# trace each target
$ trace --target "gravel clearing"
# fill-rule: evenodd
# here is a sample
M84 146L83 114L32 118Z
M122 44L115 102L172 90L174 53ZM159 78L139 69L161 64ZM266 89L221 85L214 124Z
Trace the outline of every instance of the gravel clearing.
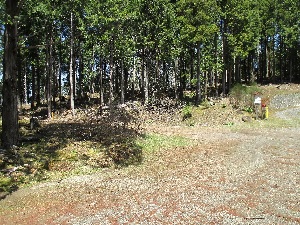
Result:
M162 149L156 153L155 157L145 161L142 165L118 170L114 169L105 169L97 174L72 177L59 181L40 184L33 187L20 189L0 202L0 224L6 225L19 224L71 224L77 225L108 224L246 224L300 224L300 148L299 127L287 128L249 128L234 130L227 127L212 128L196 126L192 127L165 127L154 131L168 135L180 135L193 139L196 144L188 147L179 147L168 150ZM275 114L283 119L299 113L299 108L292 108ZM295 107L299 103L291 105L288 107Z
M290 93L292 94L287 94L277 95L273 98L272 99L270 103L270 107L274 108L275 109L285 109L291 107L300 107L300 93Z

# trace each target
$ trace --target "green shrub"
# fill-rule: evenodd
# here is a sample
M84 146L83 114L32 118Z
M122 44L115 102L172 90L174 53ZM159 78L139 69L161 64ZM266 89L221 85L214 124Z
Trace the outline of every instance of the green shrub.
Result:
M11 192L11 188L13 184L12 179L8 177L5 177L1 175L0 178L0 192Z
M255 84L248 86L240 84L236 84L230 91L229 95L230 97L230 102L233 106L233 107L245 110L249 112L253 112L253 109L254 93L259 92L260 92L260 88Z
M192 117L192 107L190 106L185 106L182 110L182 117L183 121L188 119Z

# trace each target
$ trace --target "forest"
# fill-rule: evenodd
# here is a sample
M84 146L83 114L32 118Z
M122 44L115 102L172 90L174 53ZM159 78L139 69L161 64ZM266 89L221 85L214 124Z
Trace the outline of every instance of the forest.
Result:
M53 0L8 0L1 2L1 57L3 58L1 87L2 91L2 145L9 148L18 142L18 106L29 103L32 110L46 105L49 119L62 101L67 103L67 107L73 111L81 103L91 102L102 107L137 100L146 105L155 103L167 97L180 101L190 96L195 106L210 97L226 96L235 84L299 82L300 75L300 2L293 0L146 0L73 0L69 1Z

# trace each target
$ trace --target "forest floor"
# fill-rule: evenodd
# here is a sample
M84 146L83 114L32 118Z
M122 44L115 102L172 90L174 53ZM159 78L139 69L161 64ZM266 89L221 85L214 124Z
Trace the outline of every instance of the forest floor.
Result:
M231 107L227 100L222 100L198 112L192 112L192 118L179 122L177 113L165 118L143 114L142 123L132 125L136 130L113 125L114 120L109 121L111 130L102 130L92 123L84 128L79 120L68 124L57 119L43 124L39 132L46 136L56 154L69 159L76 156L61 152L71 148L80 149L83 142L88 141L90 145L75 153L86 160L85 167L80 164L80 168L90 171L73 173L79 161L74 164L63 164L62 160L58 162L54 160L47 162L47 170L52 170L51 179L28 186L21 187L0 201L0 224L6 225L15 224L157 224L300 224L300 89L298 85L265 86L262 93L267 97L271 115L268 120L252 120L248 122L242 122L242 117L248 115ZM98 143L112 150L101 156L95 154L93 149ZM115 133L122 141L96 137L93 133L109 136ZM71 175L61 177L61 173L54 172L57 168L73 171ZM136 139L138 144L130 150L124 140ZM55 141L55 135L65 136L64 142ZM104 167L93 170L93 163ZM108 166L117 162L124 166ZM80 129L80 137L73 132ZM42 130L45 125L48 130ZM72 142L67 142L72 136ZM82 154L84 149L89 151ZM125 125L127 120L122 120Z

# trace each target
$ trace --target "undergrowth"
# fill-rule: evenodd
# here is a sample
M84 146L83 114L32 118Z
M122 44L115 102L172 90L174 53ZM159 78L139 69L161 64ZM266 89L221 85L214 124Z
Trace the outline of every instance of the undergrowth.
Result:
M140 115L134 116L131 114L123 114L117 111L115 117L111 118L94 117L91 111L93 109L87 109L82 112L84 120L72 121L72 119L66 118L61 121L54 121L44 124L39 128L35 130L29 130L29 120L24 120L20 121L20 130L21 136L26 138L26 141L22 141L20 147L11 155L7 155L0 153L0 197L2 192L9 193L15 190L20 186L53 179L60 179L72 175L93 173L104 168L118 168L142 164L144 159L161 150L166 149L175 149L193 144L191 140L180 136L156 134L157 133L145 133L137 128L140 126L132 124L132 120L140 120ZM210 121L209 125L217 123L220 118L226 118L225 124L229 125L233 125L232 118L237 116L236 109L232 110L232 105L237 108L249 113L253 113L253 93L262 91L257 85L250 86L236 85L230 92L231 105L227 100L218 102L214 105L210 105L212 102L206 102L198 107L189 105L182 108L181 113L182 124L191 126L205 123ZM300 120L296 118L289 120L283 120L274 116L275 112L270 109L270 116L268 120L260 120L247 123L242 123L240 126L234 125L232 129L238 129L241 127L261 127L265 128L282 127L292 127L299 126ZM205 121L200 121L203 117Z
M236 84L231 90L229 94L230 98L230 102L234 108L241 109L243 110L251 113L254 111L253 107L254 97L255 93L263 94L261 92L262 90L255 84L248 86L240 84Z

